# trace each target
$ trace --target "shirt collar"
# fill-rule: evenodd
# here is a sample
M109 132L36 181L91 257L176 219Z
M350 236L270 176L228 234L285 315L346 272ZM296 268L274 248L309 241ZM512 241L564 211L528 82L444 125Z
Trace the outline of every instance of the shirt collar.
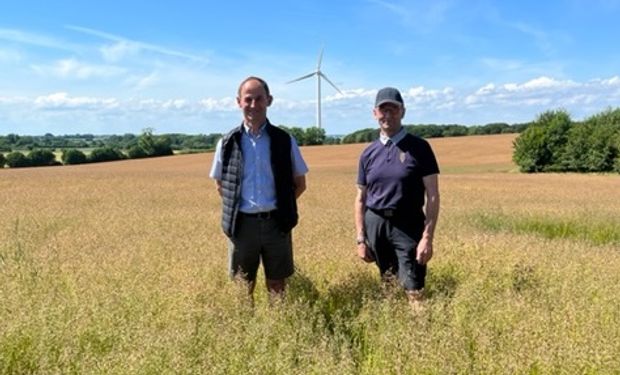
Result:
M391 137L389 137L383 134L380 134L379 141L384 145L386 145L387 141L389 140L395 145L399 142L405 137L406 133L405 129L401 127L401 128L396 134Z
M263 135L264 132L268 121L267 121L261 125L258 132L257 136L259 136ZM251 130L249 126L244 122L243 121L243 126L244 132L248 135L254 135L249 131Z

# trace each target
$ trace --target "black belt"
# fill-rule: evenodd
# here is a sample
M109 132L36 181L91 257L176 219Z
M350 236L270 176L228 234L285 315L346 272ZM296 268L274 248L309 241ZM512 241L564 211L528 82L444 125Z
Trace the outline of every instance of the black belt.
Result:
M397 212L396 211L395 209L377 209L369 208L369 210L382 217L386 218L390 218L395 217Z
M247 213L239 211L239 214L245 217L255 218L262 219L270 219L272 218L274 213L275 213L275 209L271 211L263 212L251 213Z

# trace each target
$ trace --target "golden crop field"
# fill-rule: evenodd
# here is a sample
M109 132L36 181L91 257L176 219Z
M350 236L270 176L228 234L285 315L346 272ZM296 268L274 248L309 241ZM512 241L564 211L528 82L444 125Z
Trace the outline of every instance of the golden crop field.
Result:
M620 175L519 174L511 161L513 135L431 139L440 164L441 212L427 284L429 297L424 312L412 313L400 288L381 285L375 267L356 259L353 208L358 157L365 145L318 146L301 148L309 167L308 189L299 202L301 219L293 234L297 273L291 280L286 300L271 306L262 285L257 286L255 307L247 305L243 287L227 279L227 244L220 228L220 200L208 175L212 153L72 166L0 170L0 374L48 373L105 374L335 374L618 373L620 362Z

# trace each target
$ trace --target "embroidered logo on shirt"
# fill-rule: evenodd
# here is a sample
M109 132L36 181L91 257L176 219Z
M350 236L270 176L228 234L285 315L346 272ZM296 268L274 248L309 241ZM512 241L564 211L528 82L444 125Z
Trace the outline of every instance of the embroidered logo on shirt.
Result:
M403 162L404 164L406 157L406 153L404 151L400 151L399 158L402 164Z

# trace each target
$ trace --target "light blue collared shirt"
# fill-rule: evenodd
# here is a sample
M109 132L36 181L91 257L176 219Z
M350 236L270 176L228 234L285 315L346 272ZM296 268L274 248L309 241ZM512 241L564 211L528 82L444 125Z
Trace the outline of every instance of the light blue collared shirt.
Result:
M241 148L243 156L243 177L241 187L241 197L239 210L246 213L251 213L271 211L276 208L276 194L274 177L270 157L270 138L266 130L266 124L261 126L257 135L252 134L249 128L244 124L241 139ZM301 155L295 139L291 135L291 153L293 168L293 176L299 176L304 175L308 172L308 168ZM216 146L210 177L217 180L221 180L222 172L221 138Z

